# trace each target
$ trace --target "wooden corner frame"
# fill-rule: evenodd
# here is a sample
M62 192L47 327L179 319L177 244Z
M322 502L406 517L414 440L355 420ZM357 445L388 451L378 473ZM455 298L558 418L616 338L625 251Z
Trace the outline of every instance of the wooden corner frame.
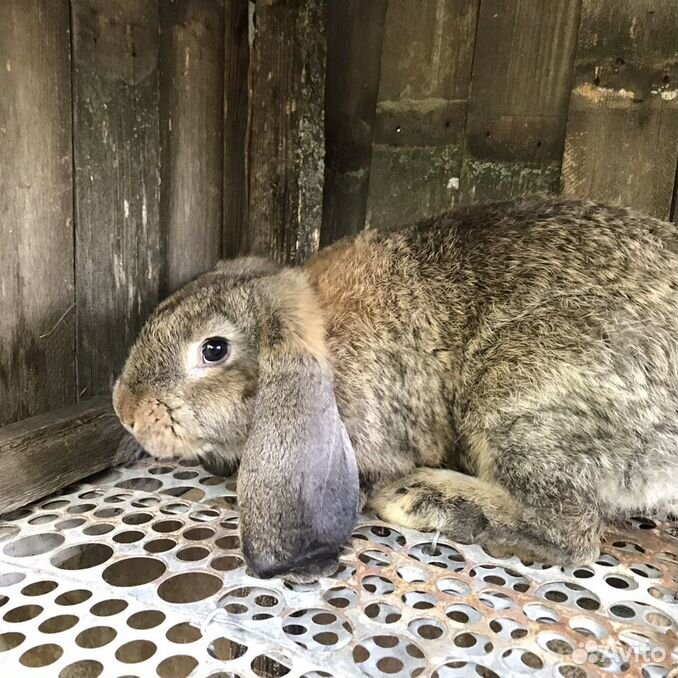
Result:
M87 476L105 469L122 458L124 443L129 437L121 425L112 408L110 396L101 396L45 414L36 416L0 428L0 513L11 511L48 495Z

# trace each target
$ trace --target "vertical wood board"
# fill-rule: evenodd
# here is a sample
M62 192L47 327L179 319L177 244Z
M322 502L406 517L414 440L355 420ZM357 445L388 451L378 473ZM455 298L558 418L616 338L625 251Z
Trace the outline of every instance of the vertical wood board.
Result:
M406 0L389 0L386 14L381 64L381 70L367 206L367 223L369 227L392 227L448 210L457 202L461 167L464 131L479 0L423 0L417 3Z
M163 294L176 289L198 274L211 268L221 256L222 227L223 149L224 24L223 3L219 0L172 0L160 3L160 113L162 161L160 216L165 242L167 262L162 288Z
M0 425L73 403L75 396L75 318L73 277L71 103L69 48L69 10L67 0L3 0L0 4Z
M326 146L321 245L326 245L344 236L358 232L364 227L372 146L372 136L379 82L384 23L387 4L386 0L373 0L367 3L360 0L348 0L344 2L330 2L326 4L327 52L325 103L325 126Z
M563 192L568 195L625 204L661 218L669 218L674 188L678 150L678 6L674 0L619 0L602 4L594 0L583 0L582 13L563 164Z
M249 105L249 77L250 57L249 28L250 2L246 0L225 0L225 58L223 115L224 139L223 162L223 256L230 258L243 253L247 242L248 213L247 158L247 140Z
M465 141L463 174L461 181L462 199L466 202L508 198L522 193L558 191L572 73L580 11L580 0L515 0L509 3L499 0L483 0L480 9Z
M256 4L255 33L252 57L252 87L249 144L249 228L244 249L248 252L269 256L281 262L300 263L318 249L320 236L324 166L324 142L323 117L325 58L325 42L322 0L265 0Z
M158 300L162 258L159 216L160 165L158 56L159 50L158 5L151 0L113 0L104 3L93 0L72 0L75 182L79 394L88 396L107 392L122 366L128 349L146 317Z

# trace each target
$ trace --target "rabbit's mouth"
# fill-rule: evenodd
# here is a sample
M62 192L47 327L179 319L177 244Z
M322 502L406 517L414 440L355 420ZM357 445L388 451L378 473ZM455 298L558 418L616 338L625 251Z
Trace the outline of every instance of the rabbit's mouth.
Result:
M126 386L118 381L113 392L113 404L117 415L125 429L131 433L144 450L153 456L162 459L177 458L196 458L205 452L210 446L202 439L191 431L191 423L195 423L192 417L178 407L173 408L164 400L157 397L147 396L142 397L134 396Z

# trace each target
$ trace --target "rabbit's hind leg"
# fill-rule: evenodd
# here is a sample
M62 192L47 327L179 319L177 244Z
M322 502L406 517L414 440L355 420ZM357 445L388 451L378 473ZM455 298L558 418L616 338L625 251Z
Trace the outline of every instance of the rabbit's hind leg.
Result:
M558 565L590 562L598 556L600 527L595 517L532 508L517 500L498 484L450 470L423 468L393 482L383 485L376 489L370 498L370 505L383 520L406 527L423 531L439 530L460 543L478 543L488 547L489 551L514 554L524 558Z

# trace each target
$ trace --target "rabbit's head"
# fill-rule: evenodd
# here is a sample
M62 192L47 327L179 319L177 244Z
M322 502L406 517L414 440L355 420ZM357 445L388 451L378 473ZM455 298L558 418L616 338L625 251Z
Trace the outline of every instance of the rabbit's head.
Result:
M161 303L148 320L133 347L113 393L114 407L122 423L148 452L156 457L195 458L218 470L220 460L241 459L237 490L243 551L251 572L263 577L282 575L303 580L330 573L336 568L338 550L354 526L358 504L358 476L354 453L335 404L333 374L326 356L323 316L303 271L281 268L265 260L250 257L222 263L217 269L196 279Z

